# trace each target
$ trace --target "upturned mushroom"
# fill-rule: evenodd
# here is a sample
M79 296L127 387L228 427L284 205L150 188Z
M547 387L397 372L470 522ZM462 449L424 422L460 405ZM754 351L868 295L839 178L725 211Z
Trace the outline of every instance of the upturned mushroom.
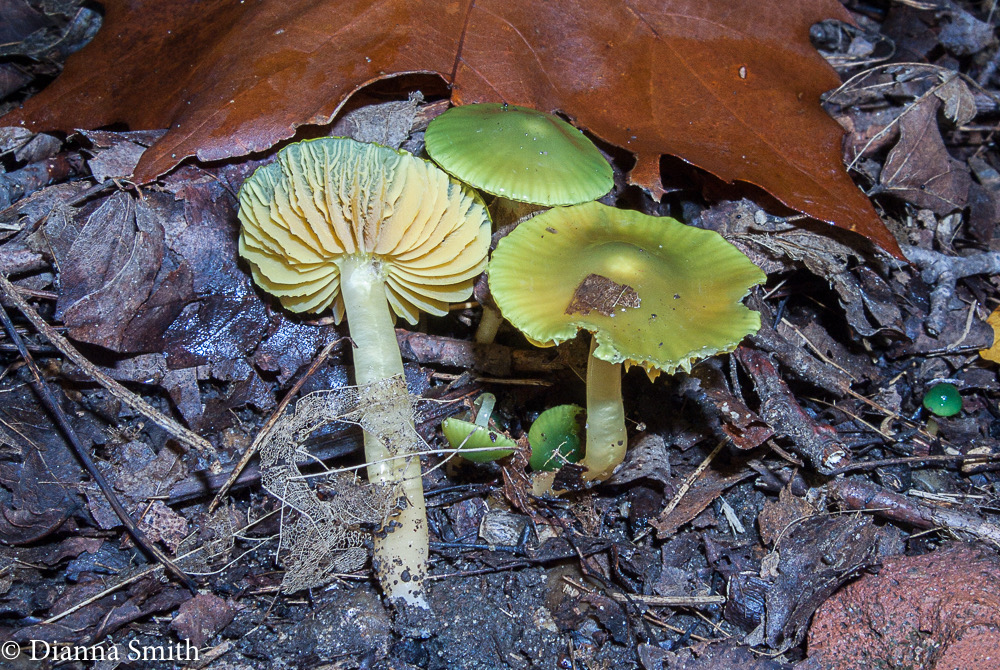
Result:
M496 403L495 395L485 392L472 404L475 416L468 420L457 417L449 417L442 422L442 432L452 449L456 450L468 461L482 463L498 460L512 454L518 445L513 439L490 426L492 413Z
M466 299L485 265L490 236L490 222L482 199L471 189L449 177L430 162L377 145L340 138L323 138L288 145L244 182L240 192L240 253L248 262L255 282L293 313L331 310L337 323L346 315L354 349L355 376L363 406L378 406L379 436L365 430L365 452L371 484L398 487L405 499L403 507L376 536L374 564L387 597L426 607L422 590L428 552L428 539L419 458L412 454L421 442L413 426L412 402L406 389L401 358L393 324L393 313L415 324L420 310L436 315L446 314L449 302Z
M688 371L695 360L733 350L745 336L759 329L759 315L740 303L751 287L766 280L766 275L737 249L714 232L687 226L673 219L611 208L597 202L548 210L523 223L499 242L488 268L490 288L504 317L538 345L551 346L575 337L579 329L593 333L587 376L587 421L584 478L593 481L605 481L623 461L627 442L621 386L621 364L643 366L652 379L660 371L672 373L679 368Z
M461 181L496 197L490 208L494 222L501 227L514 223L542 209L591 201L608 193L614 185L612 168L594 144L579 130L556 116L532 109L500 103L484 103L454 107L435 118L429 125L425 137L427 154L443 169ZM483 300L483 317L476 334L476 342L491 343L501 322L499 313L486 295Z

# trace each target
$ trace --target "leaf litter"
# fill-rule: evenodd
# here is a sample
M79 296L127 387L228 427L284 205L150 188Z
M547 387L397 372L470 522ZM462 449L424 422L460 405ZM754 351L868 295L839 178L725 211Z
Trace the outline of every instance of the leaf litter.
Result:
M825 25L828 55L849 83L825 104L847 131L843 156L914 265L872 257L852 239L733 189L679 187L659 201L623 188L612 197L649 213L683 212L687 221L722 232L769 272L768 290L750 299L766 325L732 357L710 361L673 380L624 379L636 445L619 481L558 499L534 498L523 464L463 466L435 454L425 458L434 562L430 620L408 610L389 616L366 578L367 531L396 501L339 471L358 467L357 438L339 421L313 418L311 407L337 405L334 414L359 422L356 390L347 386L349 353L335 354L309 381L295 411L278 420L284 440L271 462L273 444L226 504L209 515L203 507L282 393L338 331L334 326L293 319L259 297L234 259L233 193L258 161L180 166L157 188L116 187L150 138L104 130L68 144L10 132L5 176L22 172L4 193L14 204L0 212L0 266L44 318L62 321L74 346L160 412L181 416L214 444L224 471L196 451L181 457L178 470L159 471L175 461L171 434L93 382L88 370L67 364L42 338L30 343L66 394L64 402L139 520L216 598L197 600L141 564L110 518L102 529L97 500L14 366L0 376L0 432L0 534L0 630L18 641L40 636L79 645L109 634L119 643L200 638L234 663L307 668L316 659L340 659L346 668L398 663L418 667L531 667L611 665L648 668L834 668L857 662L841 655L873 649L864 639L873 596L917 612L910 586L878 595L877 572L924 576L956 618L921 650L923 667L978 666L995 644L969 624L976 616L967 588L945 576L972 551L985 584L996 580L998 374L979 354L994 341L986 316L996 308L998 159L987 139L997 119L996 76L985 64L995 49L966 7L925 10L894 5L887 16L854 13L855 27ZM470 344L479 309L460 305L448 317L399 334L414 392L424 397L461 398L494 391L505 428L516 437L548 405L580 401L581 344L536 351L507 330L489 353ZM402 89L384 109L361 92L354 115L338 117L338 128L420 150L420 130L445 102L425 86L428 103ZM918 412L923 391L942 379L962 389L963 413L932 421ZM57 158L94 181L46 185L42 167ZM933 64L875 63L886 42ZM904 644L873 652L904 668ZM431 448L444 447L433 423L418 426ZM138 287L115 306L115 281ZM860 642L847 646L824 630L847 631ZM633 166L621 156L614 161L620 183ZM697 596L725 594L725 605L698 603ZM606 140L577 110L569 117ZM689 597L686 608L652 598ZM309 583L309 603L290 593ZM124 234L109 245L111 223Z

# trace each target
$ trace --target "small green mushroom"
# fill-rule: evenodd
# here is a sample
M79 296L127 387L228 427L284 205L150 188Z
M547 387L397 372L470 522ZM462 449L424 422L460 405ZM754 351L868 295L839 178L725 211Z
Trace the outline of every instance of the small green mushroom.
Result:
M939 383L932 386L925 394L922 401L923 407L933 414L942 417L949 417L958 414L962 408L962 399L956 386L950 383Z
M623 461L627 440L621 391L621 364L640 365L653 377L659 371L689 370L695 360L733 350L744 337L760 328L759 315L740 303L751 287L766 280L766 275L744 255L715 232L695 228L666 217L653 217L592 202L549 210L525 221L499 243L488 267L490 287L504 317L538 345L554 345L573 338L580 329L594 333L587 373L587 422L586 453L581 463L587 467L586 479L606 480Z
M514 105L487 103L453 107L433 120L426 131L425 139L427 154L447 172L465 183L497 197L491 207L493 221L500 227L515 223L543 208L581 203L597 199L610 191L614 184L612 168L597 148L581 131L554 115ZM483 301L483 316L475 337L477 343L492 343L502 320L488 295Z
M567 404L553 407L542 412L532 424L528 433L528 440L531 447L530 466L534 471L549 471L557 469L566 463L577 463L582 455L581 438L584 409L577 405Z
M459 450L464 459L478 463L492 462L511 455L518 445L513 439L489 427L491 415L496 401L494 394L484 393L474 403L476 414L474 422L450 416L442 422L442 432L452 449Z
M388 597L427 607L422 590L428 552L427 522L417 452L420 440L413 425L412 404L403 379L403 367L393 323L393 313L415 324L420 310L439 315L447 313L449 303L467 298L484 267L490 239L489 219L480 196L428 162L404 152L342 138L322 138L288 145L244 182L239 192L240 254L249 264L255 282L293 313L331 310L337 323L346 315L354 347L356 384L374 397L363 399L382 408L377 417L382 438L365 431L365 452L370 482L401 489L407 503L375 537L375 562L379 578Z

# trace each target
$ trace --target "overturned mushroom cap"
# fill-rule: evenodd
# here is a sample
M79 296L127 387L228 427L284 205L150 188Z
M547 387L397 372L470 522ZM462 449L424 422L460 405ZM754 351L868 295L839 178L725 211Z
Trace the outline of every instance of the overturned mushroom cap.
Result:
M555 116L534 110L505 104L473 104L452 108L432 121L425 134L427 152L442 168L462 181L486 192L512 200L548 206L575 204L596 199L610 191L613 185L613 170L596 147L581 131Z
M374 144L365 144L344 138L322 138L288 145L278 153L275 161L258 169L241 187L239 217L242 227L239 243L240 254L249 262L256 283L279 299L284 307L295 312L319 312L331 307L338 323L344 315L338 260L348 255L370 258L384 275L387 298L394 312L414 324L420 309L435 315L446 314L448 303L466 299L486 262L490 231L488 216L480 196L424 160Z
M742 338L760 328L759 315L740 303L751 287L767 278L749 259L715 232L694 228L665 217L654 217L592 203L545 211L522 224L500 242L489 264L489 285L503 315L531 339L539 344L555 344L575 337L579 328L593 332L597 345L593 355L605 361L642 365L649 371L687 369L698 359L734 349Z

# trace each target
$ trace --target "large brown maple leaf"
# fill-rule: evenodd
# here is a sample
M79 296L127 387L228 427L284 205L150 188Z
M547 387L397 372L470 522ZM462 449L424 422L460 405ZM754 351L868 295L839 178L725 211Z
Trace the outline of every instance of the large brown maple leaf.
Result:
M867 236L886 251L899 255L899 248L863 193L849 180L840 155L841 128L820 108L819 94L840 84L837 76L809 44L809 26L826 18L850 19L836 0L330 0L106 0L106 22L93 43L69 60L63 74L48 88L0 121L0 125L23 124L37 132L126 124L132 129L170 129L142 158L133 178L148 183L192 155L207 162L262 151L293 135L300 125L329 123L350 95L371 82L402 73L436 73L452 86L454 103L504 101L565 115L600 138L636 154L631 181L660 196L660 155L672 154L729 182L744 181L757 185L796 211Z

